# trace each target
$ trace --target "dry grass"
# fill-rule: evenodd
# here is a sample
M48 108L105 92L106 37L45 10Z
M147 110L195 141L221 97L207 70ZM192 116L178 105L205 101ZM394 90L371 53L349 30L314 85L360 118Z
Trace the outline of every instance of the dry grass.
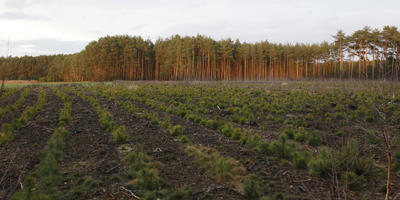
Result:
M5 83L6 85L11 84L35 84L40 83L39 81L35 80L6 80Z

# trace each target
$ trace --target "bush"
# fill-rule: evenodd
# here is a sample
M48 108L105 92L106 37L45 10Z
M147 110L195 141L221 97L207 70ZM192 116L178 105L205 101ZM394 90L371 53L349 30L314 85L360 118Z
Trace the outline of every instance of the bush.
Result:
M60 91L56 88L53 88L53 90L56 94L63 102L63 107L60 112L59 117L59 121L58 126L66 126L67 123L71 120L71 116L72 102L70 96Z
M129 166L129 170L133 171L134 173L130 175L133 175L135 176L136 170L137 171L143 168L147 167L147 163L148 163L150 159L149 158L144 152L143 154L143 147L140 145L134 145L136 146L132 149L134 150L130 152L125 156L124 161L125 161L127 166Z
M137 109L134 104L131 103L127 101L120 101L119 100L118 105L126 110L131 113L133 113L137 112Z
M233 114L230 118L232 122L236 123L245 124L249 121L245 118L247 117L241 116L238 115L240 114Z
M307 139L308 133L304 127L300 127L296 133L295 132L294 139L299 142L303 142Z
M249 136L249 137L246 143L246 147L251 148L249 149L257 148L258 148L258 147L261 142L262 141L260 136L256 134L252 136Z
M311 121L315 118L314 117L313 114L309 113L305 116L305 118L306 120Z
M213 128L211 129L218 130L221 126L222 128L223 124L218 117L214 120L210 119L211 120L207 120L205 125L208 127Z
M159 119L157 114L155 113L150 113L148 116L148 118L152 124L157 125L159 124Z
M293 127L292 125L288 125L281 133L281 134L285 134L286 135L288 139L293 139L294 137L294 132Z
M233 140L241 140L239 139L243 136L242 135L239 129L234 129L234 130L231 137Z
M5 124L2 124L0 135L0 144L5 144L13 140L13 129L12 125L8 123L3 123Z
M307 141L309 145L315 147L321 145L322 141L322 139L314 132L309 136Z
M208 120L207 119L203 119L201 118L199 123L204 126L205 126Z
M243 193L247 200L248 199L256 199L259 197L260 197L261 192L260 191L259 184L255 175L248 175L247 177L246 175L244 182Z
M230 116L230 120L235 123L239 123L240 121L240 116L236 115L238 114L234 114Z
M325 121L327 122L331 122L332 120L332 114L330 112L326 112L325 115Z
M270 150L271 154L275 156L279 159L290 159L292 150L293 150L291 146L287 143L287 139L286 135L280 135L279 140L270 143Z
M271 154L270 153L270 147L269 143L262 141L261 140L259 147L259 151L264 154L267 155Z
M233 128L232 124L228 123L229 124L225 124L221 130L221 132L224 136L229 137L231 137L233 132L234 132L234 128Z
M187 136L183 135L179 136L179 138L180 142L185 143L185 144L190 142L190 141Z
M344 136L345 132L344 134L344 131L337 131L335 135L340 137Z
M113 131L115 126L115 124L113 120L112 116L109 112L102 110L100 110L98 114L99 114L99 121L101 128L109 132Z
M146 200L156 200L160 199L159 196L161 195L157 193L159 192L153 191L146 191L144 195L143 194L143 199Z
M186 119L190 121L194 122L196 117L194 114L188 114L185 116L185 120Z
M294 123L295 122L291 119L287 119L289 120L284 120L284 124L289 125L293 125Z
M166 129L171 126L170 118L168 117L166 117L165 120L163 120L160 124L161 127L165 129Z
M187 114L185 110L178 110L177 116L178 115L180 117L184 118Z
M371 173L374 165L374 160L370 156L361 154L363 152L360 148L357 140L355 139L351 139L343 146L337 154L336 157L339 163L338 164L341 169L346 170L348 166L349 167L351 171L355 172L358 175L367 175Z
M14 120L11 124L13 130L16 130L22 128L23 126L21 118L18 118Z
M345 114L342 112L338 112L335 114L335 118L339 120L342 119L346 118L345 117Z
M180 125L176 125L169 128L169 130L170 134L174 136L179 136L183 135L183 127Z
M304 127L307 126L307 123L304 117L303 116L299 116L299 117L296 121L296 125L300 127Z
M77 182L77 185L72 188L65 196L68 198L66 199L76 199L81 195L85 194L87 192L91 189L94 188L100 184L100 181L94 179L90 177L82 177L84 178L80 178Z
M129 136L126 132L126 130L125 126L121 126L117 128L112 132L112 134L114 139L114 143L115 142L119 144L122 144L127 142L129 140Z
M250 140L250 136L249 132L244 132L241 136L239 141L241 145L246 145L249 140Z
M295 152L294 152L292 156L293 160L294 163L297 169L307 169L308 162L310 157L309 153L306 152L302 153L301 153L297 151Z
M6 144L13 140L14 137L13 136L12 132L0 132L0 144Z
M196 163L202 168L206 170L208 174L212 177L218 182L228 182L236 186L244 173L246 171L244 167L237 161L231 158L226 158L220 155L220 153L215 149L198 145L186 145L185 152L190 156L194 158Z
M159 188L161 184L161 179L158 174L158 170L150 168L144 168L140 170L139 171L135 180L134 181L136 184L140 189L151 190L155 190Z
M319 151L318 155L313 159L309 162L309 169L310 167L312 173L323 178L328 178L331 174L332 176L332 168L334 164L334 163L331 151L326 147L322 147Z
M196 123L200 123L202 119L200 116L195 116L194 121Z
M366 176L371 175L374 173L374 169L375 161L372 156L366 155L360 155L356 160L353 165L352 170L358 175L364 175Z
M66 126L66 125L72 118L70 113L71 113L72 104L70 100L69 102L68 100L64 102L64 106L62 110L60 111L59 118L59 126Z
M376 134L374 130L367 130L366 137L367 142L370 144L376 145L380 145L380 146L384 144L382 140L378 137L377 138Z
M375 122L374 121L374 117L370 115L368 115L365 117L365 121L369 123Z
M266 117L266 120L269 121L274 121L274 116L272 114L268 114Z
M346 180L346 175L348 178L348 183L349 189L354 190L359 190L364 186L362 185L366 184L366 180L365 176L361 175L357 175L357 174L351 171L347 173L345 172L341 174L340 179L343 185L344 186L345 186Z

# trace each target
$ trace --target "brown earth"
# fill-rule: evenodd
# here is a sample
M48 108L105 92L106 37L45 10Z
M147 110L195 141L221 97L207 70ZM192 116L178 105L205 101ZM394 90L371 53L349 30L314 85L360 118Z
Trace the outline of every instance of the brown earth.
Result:
M121 189L119 184L111 181L112 176L120 174L123 170L117 150L112 138L111 134L101 129L98 119L97 113L93 110L89 104L76 95L70 94L72 98L72 108L71 115L72 119L66 129L71 133L65 138L65 148L62 160L59 165L62 173L68 180L62 188L64 192L70 191L73 187L77 185L77 180L81 178L88 177L101 182L97 185L86 194L77 194L74 199L130 199L129 193Z
M307 171L295 170L293 164L278 162L268 158L264 155L249 149L215 131L207 127L189 121L177 116L170 115L172 124L181 124L184 128L184 133L192 142L201 144L205 146L210 146L218 149L222 155L235 158L245 164L248 171L257 175L263 184L264 185L274 185L273 192L277 192L291 194L301 199L317 199L321 198L326 199L330 199L335 198L336 195L332 186L329 182L320 178L310 175ZM369 181L367 187L372 189L367 192L363 192L351 191L351 197L355 199L363 199L361 198L372 199L381 198L385 195L379 192L375 192L377 184L381 182ZM154 109L137 102L133 102L140 110L144 110L156 112L163 116L167 114L159 110Z
M33 88L35 89L32 89L30 94L29 95L25 97L25 100L23 104L20 108L16 110L5 114L1 116L0 117L0 124L7 123L8 123L15 119L19 117L25 109L25 108L29 106L33 106L36 103L38 95L38 88ZM12 95L2 102L0 104L3 107L9 106L11 105L19 99L23 90L23 89L16 92Z
M45 145L47 140L53 132L57 125L59 112L62 105L62 103L59 99L51 90L47 89L46 91L48 95L48 101L43 108L43 109L38 112L37 115L22 128L14 132L14 140L5 145L0 146L0 199L8 199L11 195L22 187L23 181L25 176L37 169L40 161L39 156L39 152ZM38 88L34 88L33 92L37 97Z
M176 189L188 186L192 189L193 193L192 199L203 199L202 197L207 193L211 194L214 199L244 199L241 195L231 189L226 185L222 184L218 184L206 174L204 170L197 168L193 161L183 150L183 144L164 130L160 129L160 127L151 123L147 120L138 117L129 113L125 110L119 107L115 102L111 102L101 98L97 98L101 101L102 106L108 111L113 114L115 120L118 125L125 125L129 134L131 135L133 144L139 143L143 145L145 153L151 157L154 161L161 162L163 166L160 170L159 168L161 178L162 178L170 185L169 189Z

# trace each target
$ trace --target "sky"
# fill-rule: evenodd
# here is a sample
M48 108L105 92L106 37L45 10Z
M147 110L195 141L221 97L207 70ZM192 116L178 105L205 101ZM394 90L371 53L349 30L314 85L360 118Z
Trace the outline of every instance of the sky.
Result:
M154 41L160 38L165 38L176 34L194 36L198 34L209 36L217 40L227 38L237 39L247 42L254 42L266 40L271 42L292 43L298 42L309 43L328 41L332 41L332 36L340 29L347 33L351 33L356 30L368 26L381 29L386 25L392 25L400 28L400 0L394 0L229 0L65 0L0 0L0 56L6 56L9 40L9 54L13 56L33 55L64 54L77 53L84 49L89 42L108 35L124 35L139 36Z

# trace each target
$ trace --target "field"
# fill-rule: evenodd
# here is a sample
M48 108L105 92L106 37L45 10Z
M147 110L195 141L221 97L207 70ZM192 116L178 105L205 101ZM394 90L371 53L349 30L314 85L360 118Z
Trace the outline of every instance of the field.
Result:
M238 199L384 199L387 192L387 180L390 173L390 199L400 199L400 84L396 82L354 82L348 81L298 82L148 82L143 81L88 84L30 84L8 87L0 96L0 199Z
M70 85L82 85L87 86L99 84L99 83L104 84L109 84L112 82L42 82L34 80L6 80L4 86L6 88L19 88L23 87L36 85L37 86L52 86L65 85L63 84Z

